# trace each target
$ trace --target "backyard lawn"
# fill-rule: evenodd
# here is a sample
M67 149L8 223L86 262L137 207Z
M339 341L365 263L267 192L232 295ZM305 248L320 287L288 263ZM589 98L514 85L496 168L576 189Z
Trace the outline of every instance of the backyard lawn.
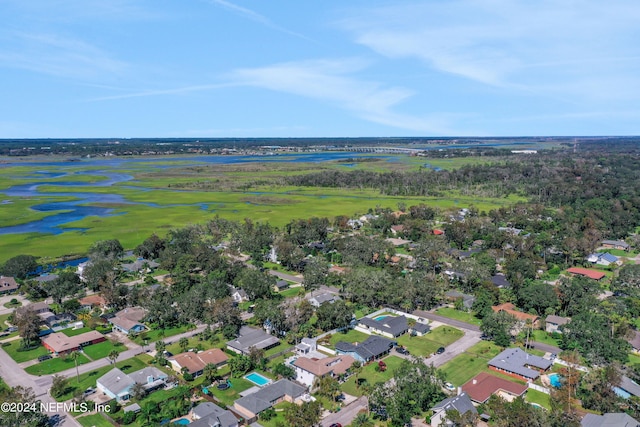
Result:
M277 293L280 295L284 297L284 298L288 298L300 295L302 293L303 295L305 291L303 287L293 287Z
M78 335L84 333L89 332L93 329L86 327L82 327L84 328L73 329L75 328L67 328L62 330L61 332L65 334L65 335L69 337Z
M449 326L440 326L423 336L412 336L409 334L405 334L397 338L397 342L408 349L412 354L420 356L429 356L437 351L438 348L442 346L446 347L448 345L456 341L464 335L460 330Z
M124 351L127 349L125 345L121 343L115 345L110 341L108 340L103 342L87 346L83 348L83 352L89 357L93 360L97 360L108 356L109 353L114 350L119 353Z
M550 395L541 392L533 389L528 389L525 396L525 400L531 403L535 403L549 410L551 409L550 402Z
M473 312L466 312L458 310L448 307L443 307L436 310L436 314L449 318L476 325L480 325L482 321L476 317Z
M243 378L230 378L229 380L231 383L231 387L226 390L218 390L215 386L210 389L217 398L222 402L228 406L233 406L234 401L241 397L239 393L252 387L256 385Z
M557 340L551 337L551 335L545 331L541 330L534 330L533 332L533 336L532 340L543 343L551 345L556 346L556 347L560 345L560 340Z
M76 364L73 358L64 356L60 357L56 357L25 368L25 372L30 374L39 376L52 374L75 368ZM77 361L78 366L90 362L85 355L79 353Z
M184 325L178 327L163 329L155 329L141 334L131 339L135 342L140 345L144 345L144 337L146 337L148 343L154 342L159 340L170 341L169 338L175 335L183 333L193 329L193 325Z
M352 329L344 333L340 332L336 333L331 336L329 341L330 347L334 347L337 342L341 341L350 342L348 343L363 342L370 336L366 334Z
M369 385L373 385L380 382L385 382L392 378L394 372L404 360L402 358L395 356L389 356L383 360L387 366L387 369L383 372L378 372L376 369L378 365L378 361L372 362L365 366L357 378L361 379L366 379ZM341 388L343 392L356 396L361 396L363 393L362 389L356 386L356 376L352 375L342 386Z
M44 346L40 345L33 349L25 351L19 351L22 340L17 340L11 341L2 345L2 349L15 361L19 363L31 360L36 359L40 356L49 354L49 352Z

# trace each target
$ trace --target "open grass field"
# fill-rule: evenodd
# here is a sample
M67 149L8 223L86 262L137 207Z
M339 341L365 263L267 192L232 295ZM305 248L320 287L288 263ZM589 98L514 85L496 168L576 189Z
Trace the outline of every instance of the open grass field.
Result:
M64 225L62 234L44 235L39 233L7 234L0 243L0 263L15 255L15 248L20 248L20 253L32 254L49 260L68 255L82 255L94 241L118 238L125 248L133 248L154 232L162 236L169 229L193 223L204 223L215 215L234 220L249 218L255 221L267 222L280 227L292 220L312 216L327 217L360 214L375 206L395 208L401 202L409 205L423 203L443 209L474 206L483 211L511 205L523 199L516 197L496 199L474 197L451 193L443 197L394 197L381 195L377 190L350 190L326 188L282 186L282 177L326 169L344 170L345 166L339 162L306 163L294 162L267 162L258 157L255 163L228 165L215 165L165 158L158 163L171 167L159 171L155 162L121 164L114 162L112 167L83 166L77 163L47 166L46 171L68 175L51 178L38 174L44 166L29 166L28 161L18 166L9 166L0 170L0 190L16 185L46 182L33 197L0 196L1 200L7 200L0 210L0 222L5 226L17 225L40 219L56 211L39 212L30 208L37 205L54 201L72 200L75 194L87 193L122 196L122 202L97 204L112 209L112 216L102 217L92 216ZM416 170L424 165L425 159L386 155L374 162L359 162L349 168L380 171L399 170ZM430 159L429 164L435 167L452 168L467 164L487 161L479 158L459 159ZM106 177L100 175L101 171L132 175L135 179L108 186L98 186ZM55 185L68 182L82 183L83 186Z
M84 347L83 350L84 353L93 360L97 360L102 358L107 357L110 352L115 350L119 353L124 351L127 349L125 345L119 342L118 345L114 345L111 341L108 340L103 342Z
M474 313L461 311L448 307L443 307L436 310L436 314L453 319L480 326L479 325L483 322L475 316Z
M21 341L23 341L19 339L4 343L1 347L12 359L18 363L26 362L27 361L36 359L40 356L49 354L49 352L44 346L40 345L36 348L25 351L20 351Z
M366 379L369 385L374 385L381 382L385 382L392 378L394 372L404 360L402 358L395 356L390 356L383 359L387 367L386 371L382 372L377 371L378 361L372 362L365 366L359 376L360 379ZM363 393L363 389L356 386L356 379L354 374L341 386L343 392L356 396L361 396Z
M66 357L56 357L25 368L25 372L26 372L32 375L39 375L37 376L54 374L60 372L70 369L75 368L75 360L71 357ZM79 354L77 361L78 366L89 363L89 359L82 354Z

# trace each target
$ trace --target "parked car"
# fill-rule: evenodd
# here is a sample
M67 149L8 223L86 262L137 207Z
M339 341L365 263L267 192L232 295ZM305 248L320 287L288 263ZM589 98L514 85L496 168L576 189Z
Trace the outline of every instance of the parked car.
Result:
M445 347L441 347L437 349L436 354L443 354L445 351Z
M402 347L397 347L395 348L396 352L397 352L404 355L408 355L411 353L406 348Z
M45 361L46 360L52 359L52 356L47 354L48 355L42 355L38 357L38 361L41 362Z
M96 390L95 389L90 387L91 388L87 388L83 393L84 396L87 396L92 394L96 392Z
M329 426L330 427L341 427L343 426L339 423L334 423Z
M451 391L455 391L456 387L451 383L450 382L446 382L444 385L447 390Z
M18 328L14 326L7 328L7 331L11 333L12 332L14 332L18 331Z

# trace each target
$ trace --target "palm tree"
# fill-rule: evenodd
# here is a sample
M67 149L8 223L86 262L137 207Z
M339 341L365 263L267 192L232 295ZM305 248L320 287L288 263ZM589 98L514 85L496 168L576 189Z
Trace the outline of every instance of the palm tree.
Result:
M117 359L119 355L119 354L116 350L112 350L107 356L110 361L111 364L115 364L115 362Z
M179 339L179 345L183 352L185 352L189 346L189 342L188 338L184 337L183 337Z
M80 354L79 351L74 351L69 355L74 359L76 369L77 379L78 384L79 382L79 377L78 362L78 358Z

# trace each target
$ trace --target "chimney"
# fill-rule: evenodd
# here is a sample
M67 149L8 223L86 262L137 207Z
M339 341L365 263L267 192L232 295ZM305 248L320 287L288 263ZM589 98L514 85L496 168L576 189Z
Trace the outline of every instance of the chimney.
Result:
M473 379L472 382L473 385L476 385L477 383L477 379Z

